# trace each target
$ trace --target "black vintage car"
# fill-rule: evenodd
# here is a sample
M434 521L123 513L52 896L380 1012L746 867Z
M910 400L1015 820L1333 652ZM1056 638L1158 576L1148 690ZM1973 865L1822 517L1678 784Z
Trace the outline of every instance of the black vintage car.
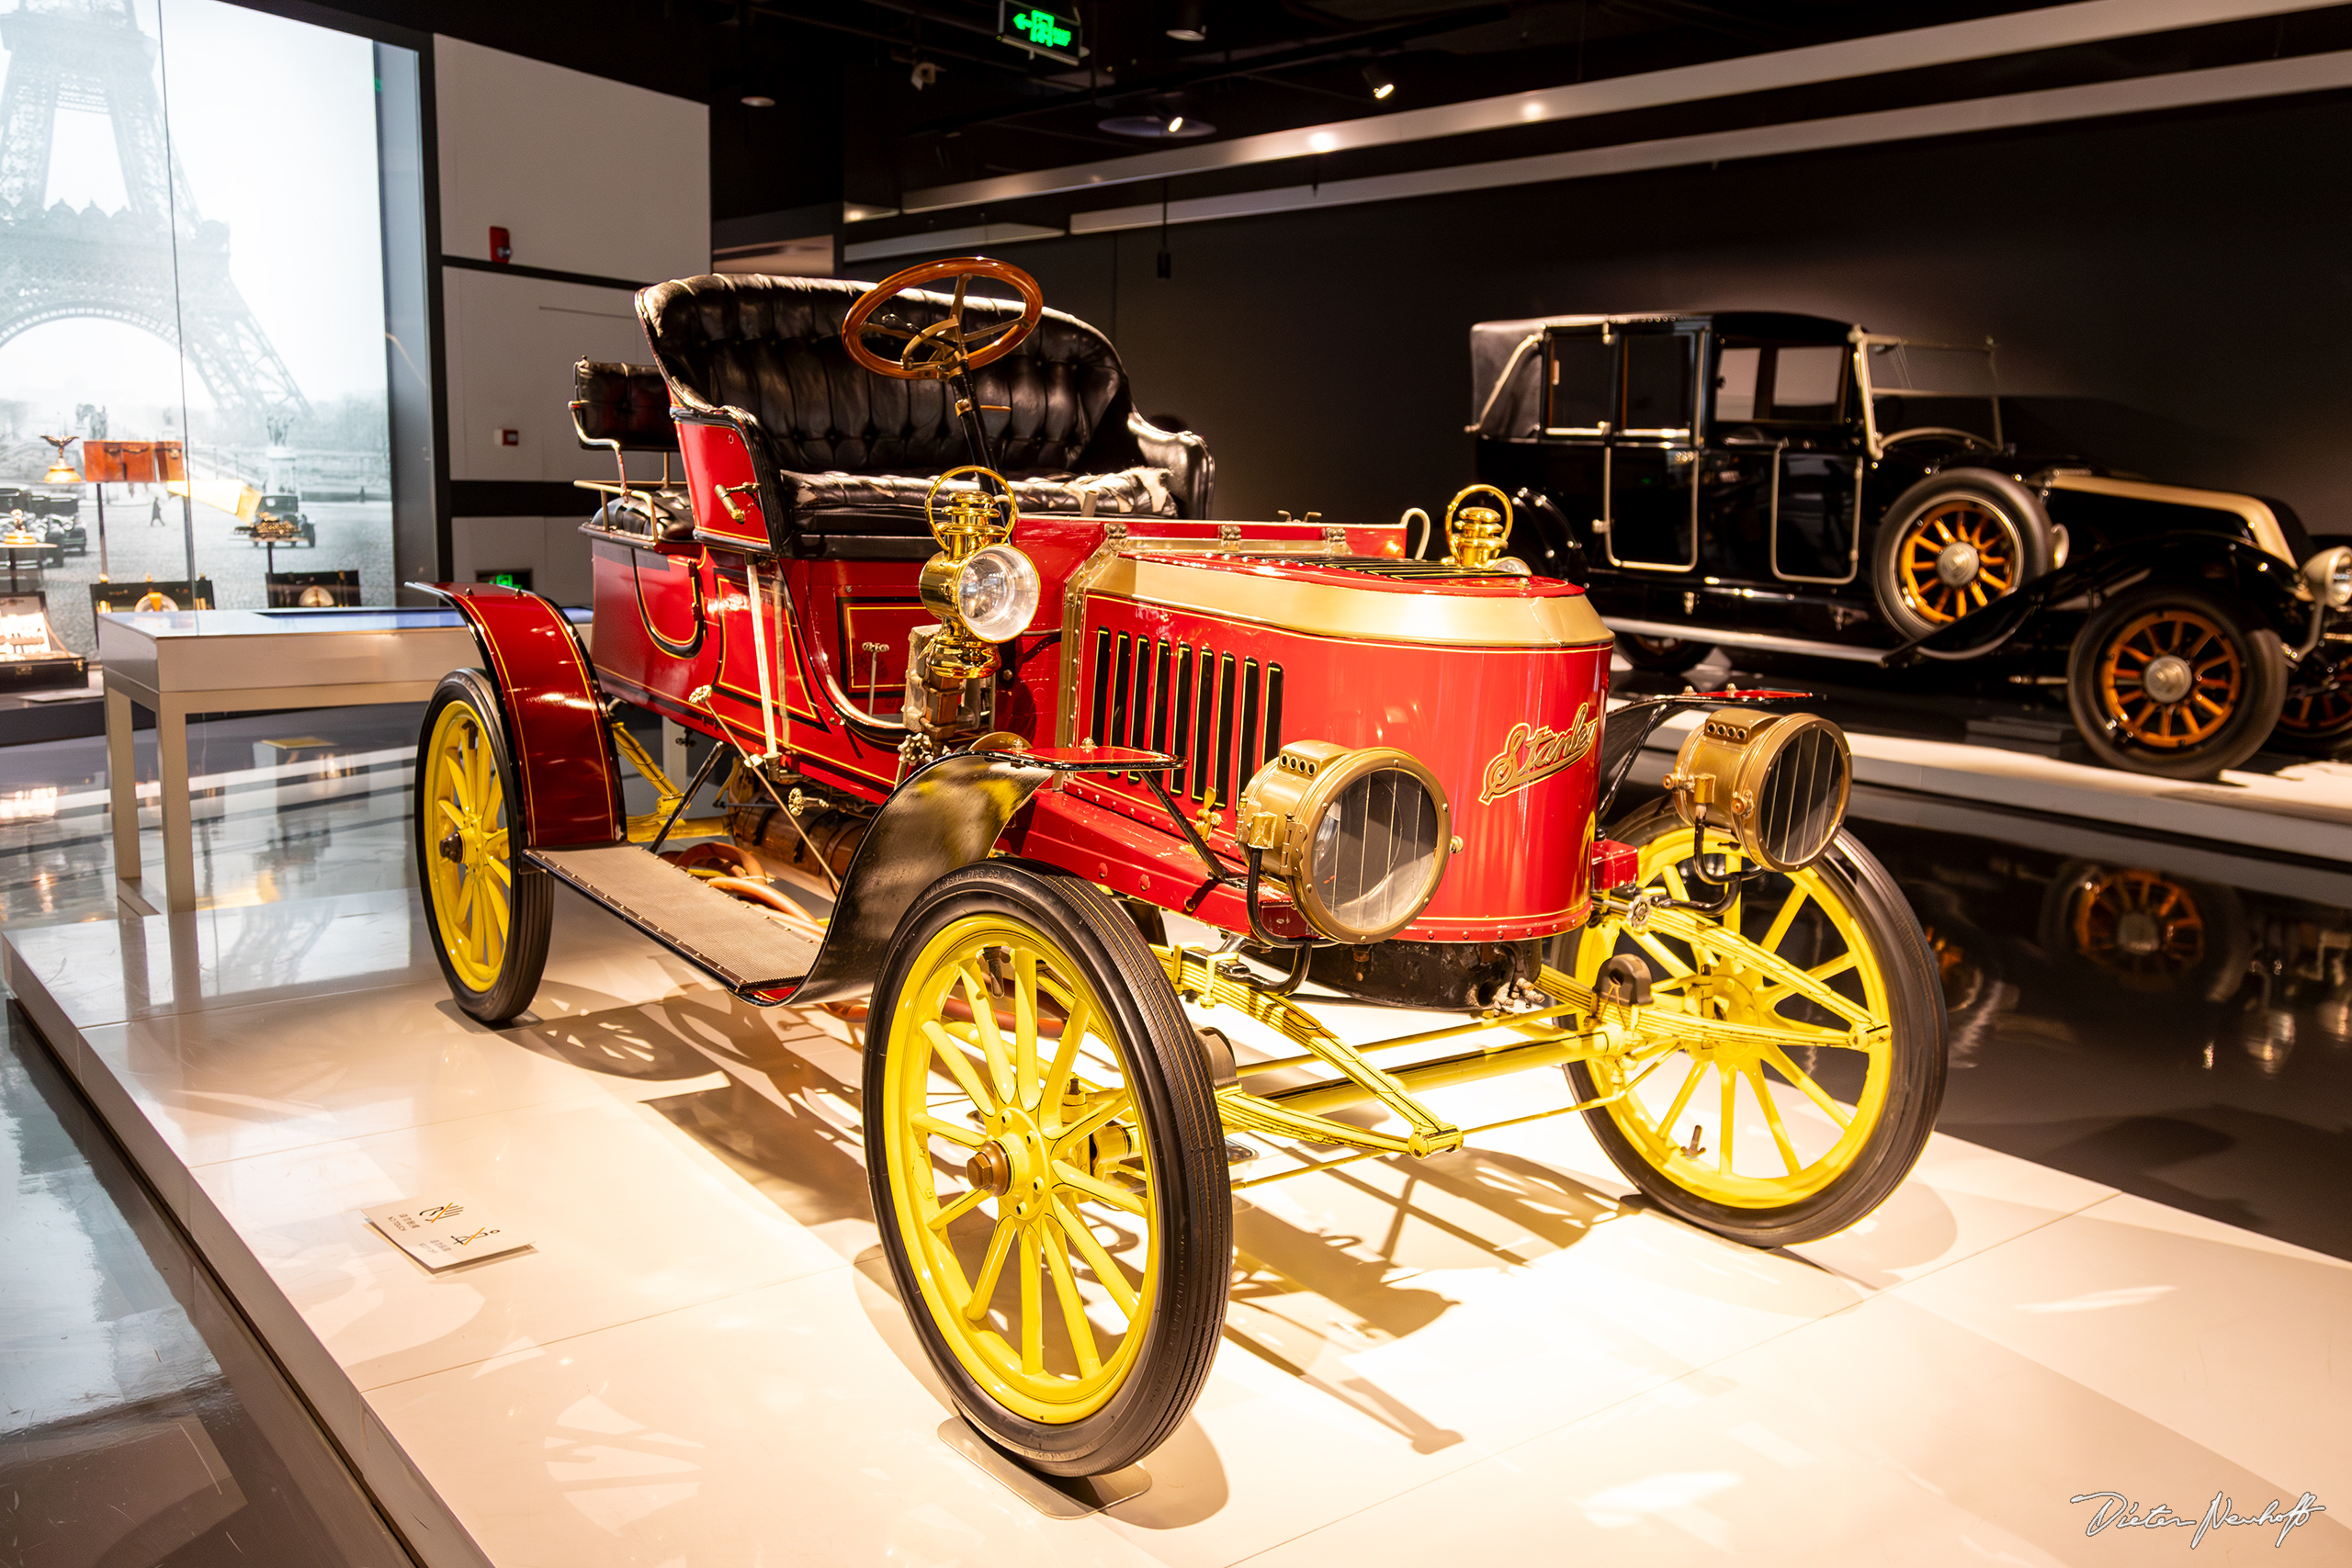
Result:
M2118 767L2171 777L2208 777L2273 741L2331 752L2352 737L2352 549L2315 549L2291 510L2265 498L2151 483L2072 458L2022 455L2004 436L1991 348L1908 342L1819 317L1764 311L1665 316L1577 316L1480 323L1471 333L1477 474L1518 500L1513 551L1539 573L1583 581L1636 667L1677 673L1716 647L1885 666L1973 660L1987 677L2025 686L2064 684L2074 722L2094 754Z
M297 492L265 492L257 505L253 521L236 531L248 535L255 547L276 544L316 547L316 527L301 511L301 498Z

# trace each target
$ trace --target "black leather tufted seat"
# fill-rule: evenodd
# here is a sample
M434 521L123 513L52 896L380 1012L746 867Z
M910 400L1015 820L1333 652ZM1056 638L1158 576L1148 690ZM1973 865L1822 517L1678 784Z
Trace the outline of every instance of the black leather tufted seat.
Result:
M819 554L828 536L924 536L922 502L935 475L971 459L943 383L892 379L865 371L847 357L840 325L863 286L831 279L710 275L653 286L638 295L638 308L672 399L682 413L738 424L755 446L777 547ZM1016 351L974 373L981 404L1003 407L984 415L999 462L1026 512L1204 517L1210 507L1215 465L1197 434L1161 431L1136 414L1117 352L1094 327L1051 310ZM886 313L892 324L917 330L944 314L944 295L905 294ZM988 301L970 301L967 319L987 320Z
M582 359L575 364L575 390L571 408L581 446L613 451L617 458L628 452L679 452L676 426L670 414L670 392L657 367ZM690 505L682 491L632 487L628 494L611 497L601 505L589 525L661 540L678 541L692 537L694 521Z

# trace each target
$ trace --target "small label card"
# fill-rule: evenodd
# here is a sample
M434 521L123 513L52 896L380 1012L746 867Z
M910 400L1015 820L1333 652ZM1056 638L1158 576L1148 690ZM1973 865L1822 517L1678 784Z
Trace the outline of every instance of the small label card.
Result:
M428 1269L436 1271L480 1259L509 1254L531 1247L529 1239L502 1223L478 1205L458 1200L443 1199L432 1201L406 1201L363 1210L363 1214L378 1230Z

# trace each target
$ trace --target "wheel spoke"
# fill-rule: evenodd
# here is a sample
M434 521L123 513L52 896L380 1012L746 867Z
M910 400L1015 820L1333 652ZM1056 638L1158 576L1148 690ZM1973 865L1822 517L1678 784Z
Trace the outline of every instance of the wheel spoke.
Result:
M963 1314L968 1322L978 1323L985 1320L1017 1228L1009 1214L1001 1214L973 1285L971 1295L962 1306Z
M1718 1173L1726 1175L1730 1173L1736 1119L1736 1092L1739 1078L1719 1062L1715 1066L1721 1084L1719 1134L1716 1161Z
M927 1020L922 1025L922 1031L956 1081L976 1106L988 1115L996 1115L1001 1108L982 1086L971 1058L961 1044L935 1021Z
M995 1013L994 997L986 984L968 965L958 965L957 977L971 1009L976 1039L984 1053L988 1068L988 1083L1000 1103L1018 1103L1011 1100L1013 1082L1011 1060Z
M503 942L509 929L509 913L504 895L495 879L478 875L474 880L480 889L479 897L487 909L494 934Z
M1064 1160L1057 1159L1052 1164L1053 1175L1066 1187L1085 1194L1096 1201L1140 1217L1146 1213L1146 1206L1140 1196L1104 1181Z
M933 1231L944 1233L955 1221L971 1211L991 1195L990 1190L984 1187L976 1187L951 1204L928 1218L925 1223Z
M1770 1130L1781 1158L1787 1174L1794 1175L1802 1168L1769 1085L1758 1066L1745 1069L1752 1090L1761 1106Z
M1657 937L1646 931L1634 931L1628 930L1625 934L1666 968L1671 976L1685 977L1692 974L1691 967L1674 955Z
M1035 953L1023 949L1014 953L1013 968L1015 1027L1014 1057L1014 1101L1024 1108L1033 1108L1038 1103L1039 1070L1037 1049L1037 958Z
M1037 1104L1041 1124L1050 1134L1058 1133L1061 1099L1089 1022L1089 1008L1081 998L1071 1005L1055 1056L1041 1081Z
M1674 1128L1682 1111L1696 1088L1702 1065L1696 1058L1691 1058L1689 1063L1685 1079L1659 1125L1659 1129L1670 1142L1674 1141Z
M1065 1147L1075 1145L1108 1123L1119 1114L1132 1106L1132 1096L1123 1089L1111 1094L1089 1110L1082 1117L1057 1136L1057 1145Z
M1021 1371L1031 1377L1043 1371L1044 1327L1039 1274L1039 1248L1035 1230L1023 1224L1019 1233L1020 1359Z
M1799 1067L1777 1044L1768 1043L1761 1048L1766 1060L1780 1071L1842 1130L1851 1125L1852 1112L1828 1095L1811 1076Z
M1808 895L1806 887L1801 884L1792 884L1791 891L1775 915L1770 925L1759 944L1764 949L1775 952L1785 938Z
M1052 1213L1069 1241L1076 1246L1095 1276L1132 1325L1137 1315L1141 1298L1117 1261L1111 1257L1082 1217L1070 1209L1063 1194L1055 1193Z
M936 1136L963 1147L977 1149L989 1141L978 1128L936 1117L926 1112L916 1112L910 1119L911 1125L917 1130L932 1136Z
M1080 1295L1063 1236L1057 1229L1049 1229L1038 1227L1046 1265L1052 1276L1070 1344L1081 1377L1091 1378L1101 1371L1101 1358Z

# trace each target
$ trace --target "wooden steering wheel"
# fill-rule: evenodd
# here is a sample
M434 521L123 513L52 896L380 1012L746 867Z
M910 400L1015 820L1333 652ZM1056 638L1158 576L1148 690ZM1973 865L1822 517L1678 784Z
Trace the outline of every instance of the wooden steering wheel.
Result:
M933 261L900 271L868 288L854 303L841 328L843 344L852 360L866 370L893 378L944 380L1002 357L1031 333L1041 318L1044 294L1035 279L1017 266L989 258L967 256ZM919 332L875 321L876 312L902 292L953 278L954 286L946 316ZM965 317L967 287L973 278L988 278L1008 284L1019 293L1023 308L1020 315L966 331ZM877 355L863 342L868 333L905 340L895 361Z

